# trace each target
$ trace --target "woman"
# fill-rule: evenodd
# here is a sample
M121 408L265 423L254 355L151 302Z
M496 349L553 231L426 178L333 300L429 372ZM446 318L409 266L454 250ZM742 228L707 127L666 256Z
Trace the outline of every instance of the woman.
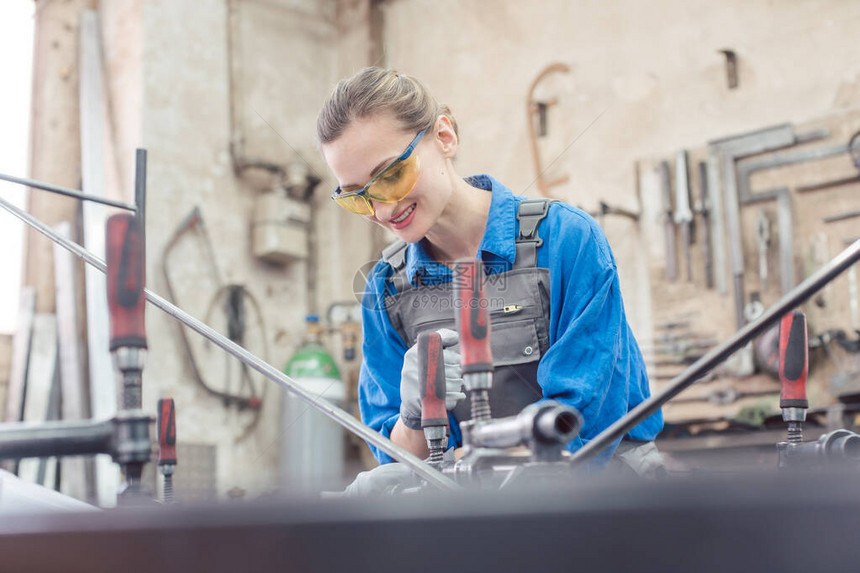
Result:
M391 70L367 68L336 86L318 117L318 136L323 157L340 185L331 196L339 205L389 230L401 240L388 247L369 276L363 303L363 361L359 382L359 403L363 422L422 458L428 453L421 427L415 340L421 331L443 329L452 447L461 445L458 423L470 415L460 384L451 298L451 262L463 257L478 258L484 262L492 324L492 346L496 370L490 399L494 418L515 413L526 405L545 397L558 400L579 409L585 421L580 435L570 446L574 451L650 395L644 363L624 314L614 259L601 229L586 213L566 204L517 196L489 175L460 178L452 164L458 148L458 127L448 107L438 104L419 81ZM652 441L663 425L659 411L631 431L618 451L633 452L656 454ZM603 464L613 455L611 449L592 463ZM384 453L373 449L381 464L392 460Z

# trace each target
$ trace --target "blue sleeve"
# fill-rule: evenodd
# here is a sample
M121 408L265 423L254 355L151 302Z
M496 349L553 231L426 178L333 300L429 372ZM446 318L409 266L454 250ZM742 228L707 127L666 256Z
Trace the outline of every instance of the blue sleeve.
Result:
M576 450L627 413L631 403L641 401L641 392L648 393L648 382L644 362L625 315L615 263L603 232L592 218L568 205L556 204L550 211L550 232L539 255L538 264L550 268L550 347L539 363L538 381L546 398L555 399L575 407L582 415L584 424L580 435L571 445L570 450ZM595 460L597 466L607 462L614 452L613 446Z
M384 306L384 284L386 270L390 268L387 264L378 263L369 276L362 303L363 357L358 386L358 401L361 418L364 423L384 436L389 438L392 429L399 418L400 400L400 378L406 346L391 324ZM392 458L371 444L368 444L377 460L382 464L393 462Z

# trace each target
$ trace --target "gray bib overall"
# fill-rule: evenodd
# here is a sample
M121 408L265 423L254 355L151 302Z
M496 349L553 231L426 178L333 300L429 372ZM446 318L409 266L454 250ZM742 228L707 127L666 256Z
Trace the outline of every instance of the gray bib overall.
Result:
M549 303L550 286L548 269L536 267L536 250L543 243L538 234L538 228L553 200L529 199L520 203L517 215L520 230L516 243L516 259L510 271L486 275L485 288L491 323L491 345L495 368L490 398L493 418L513 415L544 396L537 382L537 370L540 359L549 347ZM390 280L398 293L385 297L386 309L392 325L408 347L415 345L419 333L446 328L455 329L452 283L412 286L406 275L406 242L398 241L383 250L383 259L392 266L394 272ZM453 412L457 422L470 419L470 404L468 398L459 404Z

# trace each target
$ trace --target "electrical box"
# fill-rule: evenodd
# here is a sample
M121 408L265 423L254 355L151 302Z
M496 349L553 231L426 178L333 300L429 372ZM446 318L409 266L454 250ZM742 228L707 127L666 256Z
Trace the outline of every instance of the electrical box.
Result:
M305 202L289 197L285 189L277 186L274 190L259 195L256 201L252 226L252 247L254 256L270 263L281 264L306 259L308 255L308 229L310 222L310 205Z

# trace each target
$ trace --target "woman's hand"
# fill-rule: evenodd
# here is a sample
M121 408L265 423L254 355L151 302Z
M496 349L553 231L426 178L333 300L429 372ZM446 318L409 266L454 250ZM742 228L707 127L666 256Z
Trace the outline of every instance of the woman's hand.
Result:
M407 428L420 431L422 414L421 393L421 387L424 382L423 375L419 370L418 349L417 343L407 350L404 356L404 362L401 374L401 382L400 391L401 397L400 420ZM441 341L445 366L446 392L445 402L448 411L453 410L459 402L466 398L463 389L463 381L460 371L460 354L451 348L459 342L459 336L455 331L448 329L441 329L437 331L441 336Z

